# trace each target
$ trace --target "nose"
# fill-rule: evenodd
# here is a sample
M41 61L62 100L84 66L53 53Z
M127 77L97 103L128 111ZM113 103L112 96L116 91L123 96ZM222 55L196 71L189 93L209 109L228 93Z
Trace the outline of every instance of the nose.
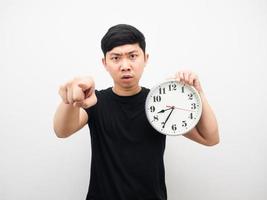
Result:
M120 67L121 71L130 71L131 69L131 64L125 59L123 60L122 61Z

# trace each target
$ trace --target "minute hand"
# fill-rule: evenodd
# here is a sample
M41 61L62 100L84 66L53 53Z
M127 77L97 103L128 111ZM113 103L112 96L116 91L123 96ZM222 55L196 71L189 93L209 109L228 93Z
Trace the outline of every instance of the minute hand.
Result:
M165 128L165 125L168 120L174 109L174 107L172 107L172 109L168 116L167 117L162 127L163 128Z

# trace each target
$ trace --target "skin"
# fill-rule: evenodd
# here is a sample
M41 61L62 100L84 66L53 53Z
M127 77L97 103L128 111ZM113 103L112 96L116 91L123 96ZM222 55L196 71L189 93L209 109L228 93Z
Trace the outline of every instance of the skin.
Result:
M114 83L113 91L117 94L123 96L129 96L137 93L142 89L139 85L139 81L142 75L148 59L148 54L144 54L142 50L137 43L132 45L128 44L128 45L119 46L112 49L111 51L107 52L106 56L101 60L106 70L108 71L112 78ZM129 76L129 79L124 79L125 76Z
M92 77L78 77L70 81L60 87L59 92L62 100L55 114L54 121L54 129L57 136L61 138L65 138L68 137L79 130L86 125L89 116L86 113L83 108L91 107L97 103L97 99L94 91L95 91L94 81ZM141 89L139 82L141 78L149 57L149 55L144 53L138 44L128 44L126 45L118 46L107 52L104 58L102 58L102 62L105 68L112 78L114 85L112 88L113 92L121 96L130 96L138 93ZM201 97L203 105L202 115L197 126L184 136L198 143L208 146L212 146L219 143L219 133L216 118L205 96L198 77L196 74L190 71L178 71L173 78L180 82L186 83L195 87L199 93Z
M207 146L211 146L215 145L219 143L219 134L217 121L214 113L205 96L198 77L196 74L190 71L180 71L175 74L175 79L179 82L185 83L190 85L194 87L199 92L202 102L202 114L200 119L196 127L186 134L184 136L196 142Z

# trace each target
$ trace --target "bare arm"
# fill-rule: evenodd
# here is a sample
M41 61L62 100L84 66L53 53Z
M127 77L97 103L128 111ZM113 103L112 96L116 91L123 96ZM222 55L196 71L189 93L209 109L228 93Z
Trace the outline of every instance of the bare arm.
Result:
M207 146L211 146L215 145L219 143L219 135L217 121L215 116L206 98L203 93L201 94L200 95L202 100L202 104L203 108L201 117L198 124L197 125L193 130L186 134L184 136L190 139L199 143Z
M181 71L176 74L176 80L179 81L186 83L195 87L199 93L202 101L202 115L196 127L186 134L184 136L194 141L207 146L211 146L215 145L219 143L219 134L217 121L215 115L206 98L203 91L198 78L197 75L189 71Z
M89 77L83 78L76 78L60 87L59 91L62 101L58 107L54 116L54 130L57 137L61 138L65 138L71 135L81 129L87 122L89 117L86 112L83 108L88 108L96 104L97 100L94 90L94 83L93 79Z
M71 135L81 129L87 122L88 118L87 114L83 108L76 107L71 104L66 104L63 102L61 102L57 109L57 110L54 117L54 130L57 137L61 138L65 138Z

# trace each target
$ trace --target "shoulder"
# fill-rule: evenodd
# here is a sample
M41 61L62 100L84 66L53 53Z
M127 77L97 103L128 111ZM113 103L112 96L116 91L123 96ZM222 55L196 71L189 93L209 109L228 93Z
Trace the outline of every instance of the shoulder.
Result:
M97 90L99 89L97 89L96 88L95 93L97 97L102 97L111 95L111 87L104 89Z
M94 105L88 108L84 108L87 113L90 113L90 117L96 112L98 112L96 111L100 109L98 108L104 108L107 103L110 96L111 91L110 93L111 88L108 88L104 89L95 89L95 94L97 98L97 103Z
M150 89L142 86L142 92L146 97L150 91Z
M150 89L146 87L142 86L143 91L148 92L150 91Z

